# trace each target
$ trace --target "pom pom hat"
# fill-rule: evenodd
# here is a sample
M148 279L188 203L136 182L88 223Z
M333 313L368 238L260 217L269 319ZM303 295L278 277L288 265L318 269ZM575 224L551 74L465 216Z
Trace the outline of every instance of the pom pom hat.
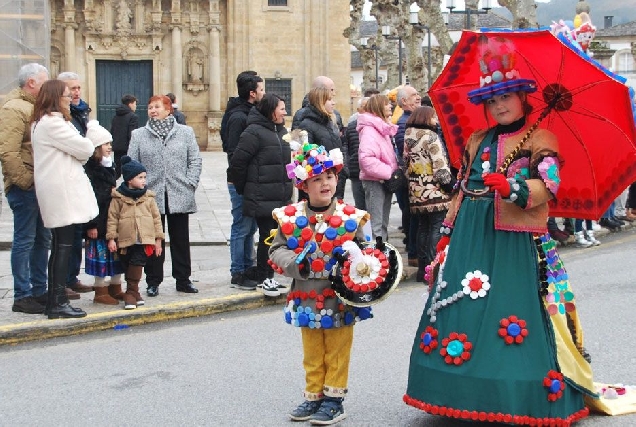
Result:
M537 91L536 82L533 80L521 78L518 71L515 69L516 61L516 53L514 44L509 40L502 37L490 38L484 36L479 39L479 64L482 75L480 78L480 87L467 93L470 103L476 104L480 104L496 95L501 95L506 93L523 91L527 93L531 93Z
M87 123L87 127L86 138L90 139L94 147L96 148L102 145L113 141L112 136L108 130L101 126L97 120L92 120Z
M132 159L128 156L122 156L121 161L121 169L123 178L125 182L127 182L135 178L135 177L143 172L146 172L146 168L139 162Z
M286 165L287 175L294 183L297 188L301 188L303 182L312 177L319 175L332 168L335 168L337 174L342 169L344 160L342 152L339 148L333 149L327 152L324 146L319 146L316 144L311 144L307 142L307 133L303 131L284 135L283 139L289 143L292 151L292 162Z

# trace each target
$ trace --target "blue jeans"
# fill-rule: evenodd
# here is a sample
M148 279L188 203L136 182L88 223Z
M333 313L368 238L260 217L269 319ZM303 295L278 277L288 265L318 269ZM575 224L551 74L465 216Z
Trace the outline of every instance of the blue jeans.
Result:
M51 242L51 232L44 227L34 188L25 191L14 185L9 190L6 195L9 205L13 212L14 228L13 242L11 252L11 266L14 279L14 299L18 300L30 296L39 296L47 292L47 275L48 253Z
M230 238L230 253L231 259L230 272L232 275L245 272L248 268L253 266L254 234L257 228L255 218L243 216L242 208L243 200L243 196L238 194L235 187L231 182L227 184L232 206L231 211L233 220L232 222Z

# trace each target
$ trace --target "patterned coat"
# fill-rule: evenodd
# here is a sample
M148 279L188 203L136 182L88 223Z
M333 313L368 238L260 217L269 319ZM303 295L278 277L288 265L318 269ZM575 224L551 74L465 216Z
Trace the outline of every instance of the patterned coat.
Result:
M448 209L453 181L448 158L445 148L435 132L429 129L413 127L406 128L404 143L404 150L407 168L407 174L409 181L409 195L410 209L412 213L419 213L443 211Z
M128 151L128 155L134 160L141 162L147 168L147 187L156 194L156 201L161 214L166 214L166 206L165 195L168 194L168 209L170 214L183 213L193 213L197 211L195 199L195 192L199 182L202 166L202 160L194 132L191 127L175 123L173 127L164 140L152 130L147 123L146 126L133 131Z

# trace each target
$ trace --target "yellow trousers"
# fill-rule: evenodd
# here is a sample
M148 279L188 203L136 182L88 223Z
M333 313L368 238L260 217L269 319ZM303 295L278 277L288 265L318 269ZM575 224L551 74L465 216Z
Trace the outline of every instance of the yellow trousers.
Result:
M306 375L306 382L305 399L310 400L320 400L324 395L332 397L344 397L347 392L348 375L351 349L353 340L353 325L330 329L319 329L301 328L304 355L303 364Z

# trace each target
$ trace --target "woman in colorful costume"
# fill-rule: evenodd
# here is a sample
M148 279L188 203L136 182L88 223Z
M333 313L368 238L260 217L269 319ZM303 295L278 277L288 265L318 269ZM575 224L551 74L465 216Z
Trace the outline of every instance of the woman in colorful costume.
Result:
M293 421L309 420L312 424L325 425L337 422L346 417L342 403L347 392L349 361L353 337L353 325L358 321L372 317L370 308L353 307L340 300L331 286L329 275L336 263L338 254L343 254L342 244L353 239L364 240L362 228L369 218L369 214L334 198L339 172L344 164L342 154L338 148L327 152L324 147L304 142L300 145L292 140L293 158L287 169L296 186L307 193L308 199L274 210L273 215L279 226L269 252L271 264L275 271L294 279L284 310L286 322L301 329L303 346L303 363L306 375L305 401L289 414Z
M555 197L560 183L559 170L561 164L556 136L527 121L531 108L526 95L536 91L535 81L521 78L514 68L514 49L499 50L491 45L481 60L483 77L479 88L468 93L471 102L482 105L496 123L491 129L477 131L468 139L454 195L441 231L443 235L438 244L437 266L430 271L429 282L432 286L415 338L411 355L406 403L432 414L464 419L525 425L550 425L567 426L589 414L583 399L585 394L594 395L589 357L583 348L583 337L567 273L546 228L549 201Z

